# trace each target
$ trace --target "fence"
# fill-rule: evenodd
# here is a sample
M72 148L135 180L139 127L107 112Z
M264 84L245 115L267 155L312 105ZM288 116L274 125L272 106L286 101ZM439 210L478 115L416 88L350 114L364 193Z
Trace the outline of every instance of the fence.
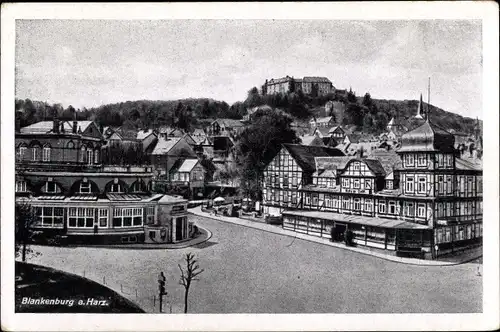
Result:
M115 280L109 276L101 276L92 271L84 270L77 274L103 285L113 290L119 294L135 303L148 313L160 313L159 304L158 283L153 276L151 282L151 287L146 289L128 285L122 281ZM172 299L170 295L163 296L162 313L183 313L183 308L180 303L173 303Z

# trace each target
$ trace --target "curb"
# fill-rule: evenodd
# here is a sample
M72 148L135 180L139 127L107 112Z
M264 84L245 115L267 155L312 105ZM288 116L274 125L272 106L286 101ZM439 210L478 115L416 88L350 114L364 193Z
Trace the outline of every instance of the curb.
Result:
M198 226L199 229L201 229L207 233L206 238L205 238L198 242L196 242L197 238L192 240L192 242L188 241L180 242L173 244L174 243L164 244L153 244L150 246L140 246L137 244L125 245L121 244L109 245L68 245L64 247L71 248L96 248L119 249L146 250L153 250L170 249L168 250L182 249L193 246L201 244L209 240L213 235L211 231L205 228Z
M409 265L428 266L452 266L464 264L479 258L483 256L481 254L475 257L471 257L459 262L450 262L433 260L433 261L417 259L406 258L402 260L391 255L386 255L372 252L358 248L341 246L342 245L335 245L331 242L326 243L313 238L308 238L300 237L308 234L297 233L293 234L280 232L264 229L255 225L247 225L223 219L216 218L203 212L188 210L188 212L194 215L207 218L240 226L259 230L270 233L291 237L309 242L328 246L362 254L385 260ZM248 222L248 220L242 219Z

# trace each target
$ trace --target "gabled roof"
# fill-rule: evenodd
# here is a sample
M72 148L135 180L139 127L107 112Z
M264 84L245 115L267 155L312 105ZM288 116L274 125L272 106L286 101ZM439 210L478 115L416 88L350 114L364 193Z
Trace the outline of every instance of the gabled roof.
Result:
M379 160L375 159L361 159L376 176L384 176L387 174L386 173L382 165Z
M168 153L181 139L180 137L170 137L166 138L162 137L159 137L157 142L151 154L154 155L163 155Z
M154 131L151 129L147 129L149 130L140 130L136 135L136 139L142 140L146 138L150 135L155 135Z
M191 172L194 167L199 163L198 159L179 159L174 164L170 170L170 172Z
M345 136L348 138L350 143L359 143L361 138L361 135L359 134L346 134Z
M320 127L316 127L313 132L313 135L317 135L321 137L327 136L328 138L330 135L329 130L328 128Z
M314 172L315 168L315 157L338 156L342 156L345 154L343 152L335 148L324 147L316 146L310 146L295 144L283 144L283 146L294 159L303 170L309 172Z
M191 135L192 136L206 136L206 135L203 129L197 128L196 128Z
M307 77L307 76L303 78L303 82L316 82L327 83L331 83L331 82L328 78L324 77Z
M330 133L334 133L336 131L342 131L340 132L345 133L345 131L339 126L333 126L335 127L331 127L328 132Z
M317 157L315 158L316 168L317 171L332 170L341 170L345 169L345 168L349 161L350 161L356 157L348 156L340 156L338 157Z
M305 135L300 137L302 146L303 145L309 145L324 146L324 142L318 137L315 135Z
M327 116L329 117L320 117L316 118L315 122L318 123L328 123L334 118L331 116Z
M184 130L177 128L174 129L169 132L168 131L168 136L176 137L180 137L184 136L185 133Z

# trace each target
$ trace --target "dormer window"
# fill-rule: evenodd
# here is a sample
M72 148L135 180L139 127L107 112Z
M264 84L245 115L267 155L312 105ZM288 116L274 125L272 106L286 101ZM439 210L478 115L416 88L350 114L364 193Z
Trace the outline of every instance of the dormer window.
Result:
M91 193L91 186L89 182L81 182L80 184L79 193L86 194Z
M110 188L110 192L113 193L124 193L123 186L121 184L117 183L118 184L111 184Z
M44 187L44 191L47 193L56 193L58 192L58 188L55 182L51 181L47 181Z

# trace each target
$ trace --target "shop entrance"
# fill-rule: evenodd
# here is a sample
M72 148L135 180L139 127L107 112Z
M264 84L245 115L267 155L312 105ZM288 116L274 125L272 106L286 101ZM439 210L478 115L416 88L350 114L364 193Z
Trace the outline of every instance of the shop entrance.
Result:
M344 241L344 234L346 230L347 227L346 224L339 223L335 223L332 229L332 237L333 241L339 242Z

